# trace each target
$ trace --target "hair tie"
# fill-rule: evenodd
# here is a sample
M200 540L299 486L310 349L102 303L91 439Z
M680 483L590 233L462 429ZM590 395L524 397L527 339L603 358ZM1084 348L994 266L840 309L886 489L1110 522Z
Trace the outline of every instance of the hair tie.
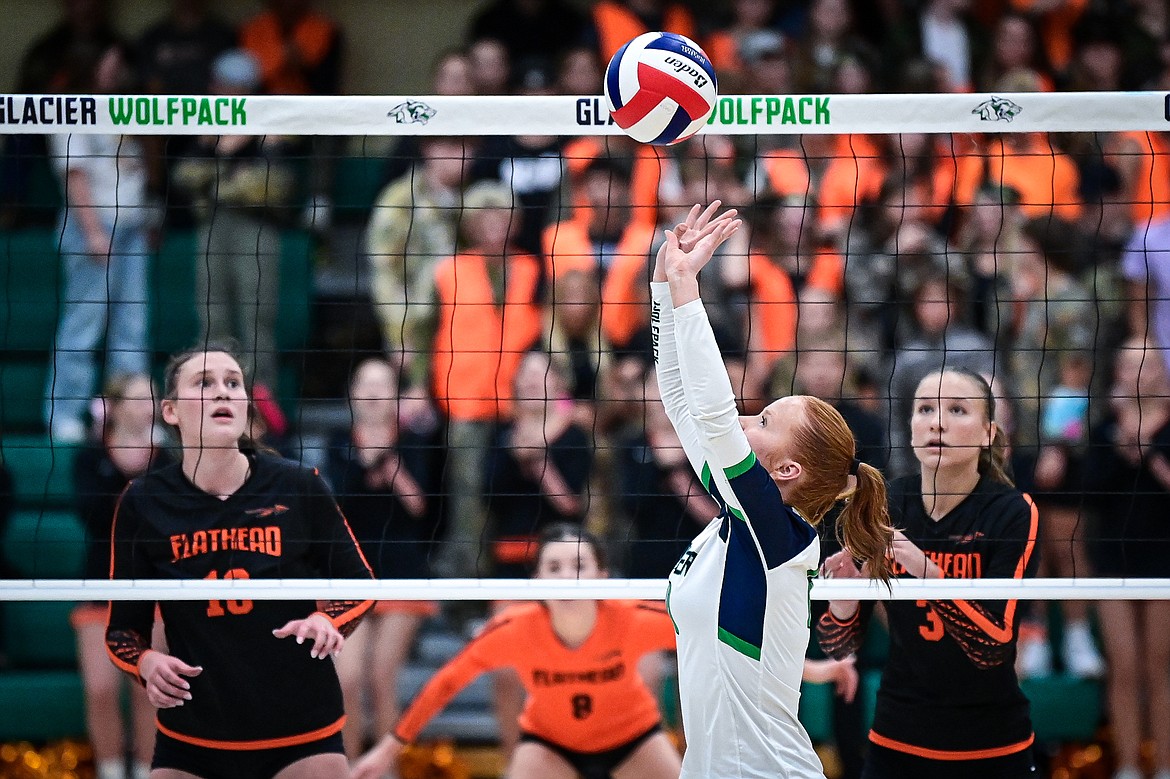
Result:
M849 470L849 475L853 476L857 476L861 462L858 458L853 458Z

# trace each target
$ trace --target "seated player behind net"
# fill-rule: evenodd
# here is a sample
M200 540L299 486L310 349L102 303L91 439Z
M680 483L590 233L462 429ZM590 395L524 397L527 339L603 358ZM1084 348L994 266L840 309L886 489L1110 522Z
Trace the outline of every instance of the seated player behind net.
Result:
M889 659L883 671L863 774L864 779L974 779L978 778L1019 779L1036 776L1031 747L1034 739L1027 699L1021 691L1014 668L1017 636L1016 601L931 600L887 602L885 608L891 640ZM892 481L889 492L889 513L900 529L893 544L894 574L901 578L1021 578L1035 576L1038 511L1029 497L1016 489L1005 472L1005 437L995 421L995 399L985 378L963 369L949 368L926 375L916 387L909 438L921 472ZM831 658L850 655L861 645L872 604L835 600L816 626L820 645ZM842 551L824 561L825 576L852 579L862 575L851 554Z
M389 770L406 744L414 741L430 719L440 712L459 692L481 674L509 666L517 671L528 695L520 720L521 736L505 774L512 779L604 778L609 776L672 779L679 777L679 755L661 727L658 705L637 671L638 660L647 653L674 649L674 630L663 606L645 602L581 600L516 604L489 621L480 634L428 682L389 735L355 765L353 779L379 779ZM534 579L605 579L606 563L599 541L574 524L558 523L543 530L536 554Z
M705 209L695 205L684 223L669 231L657 258L651 289L656 361L662 400L692 465L720 507L720 513L691 544L670 575L666 602L676 628L682 713L687 746L681 775L693 779L758 777L823 778L822 766L798 717L801 674L810 628L809 583L819 564L819 543L815 526L841 498L849 498L839 520L845 548L869 563L876 578L889 578L887 553L892 535L886 511L884 481L877 470L856 460L854 437L839 413L824 401L803 395L778 399L756 416L738 417L735 397L699 293L698 275L718 247L741 227L732 210L712 219L720 204L717 200Z
M372 601L329 601L319 611L315 601L217 600L160 602L169 654L150 648L155 602L112 601L106 632L107 647L114 663L142 683L151 702L160 709L151 779L301 779L344 775L347 770L340 733L345 720L340 686L333 662L319 662L335 656ZM247 438L249 400L240 363L229 351L211 345L176 355L166 369L162 417L177 430L181 445L180 462L133 480L121 497L112 528L111 579L369 578L371 574L331 494L317 472L256 449Z

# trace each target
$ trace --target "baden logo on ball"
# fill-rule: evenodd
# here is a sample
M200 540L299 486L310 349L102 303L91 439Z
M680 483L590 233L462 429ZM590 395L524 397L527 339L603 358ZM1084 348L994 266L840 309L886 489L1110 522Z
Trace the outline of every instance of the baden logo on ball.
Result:
M712 64L699 46L685 36L664 32L651 32L640 35L623 45L610 61L605 74L604 90L610 112L616 124L637 141L657 145L670 145L686 139L698 132L706 122L716 102L717 82Z

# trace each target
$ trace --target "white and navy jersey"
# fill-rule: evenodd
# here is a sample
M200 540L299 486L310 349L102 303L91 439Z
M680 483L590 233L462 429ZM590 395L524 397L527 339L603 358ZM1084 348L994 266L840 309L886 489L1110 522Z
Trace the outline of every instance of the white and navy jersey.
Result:
M813 527L783 500L776 485L752 451L739 423L734 395L701 300L672 309L667 283L652 285L655 356L662 399L690 461L721 510L680 559L669 578L667 605L676 628L683 721L687 744L682 773L683 779L804 779L824 777L821 764L797 715L803 664L810 633L809 583L819 563L819 540Z

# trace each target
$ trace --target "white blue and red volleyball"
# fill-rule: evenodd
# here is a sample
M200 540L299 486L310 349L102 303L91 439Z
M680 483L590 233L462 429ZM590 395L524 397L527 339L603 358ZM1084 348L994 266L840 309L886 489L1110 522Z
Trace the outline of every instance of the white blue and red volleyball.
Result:
M697 44L684 36L667 32L651 32L637 36L621 47L610 61L605 74L604 91L613 119L627 134L639 142L657 145L670 145L686 139L698 132L706 122L715 105L717 94L716 76L710 60Z

